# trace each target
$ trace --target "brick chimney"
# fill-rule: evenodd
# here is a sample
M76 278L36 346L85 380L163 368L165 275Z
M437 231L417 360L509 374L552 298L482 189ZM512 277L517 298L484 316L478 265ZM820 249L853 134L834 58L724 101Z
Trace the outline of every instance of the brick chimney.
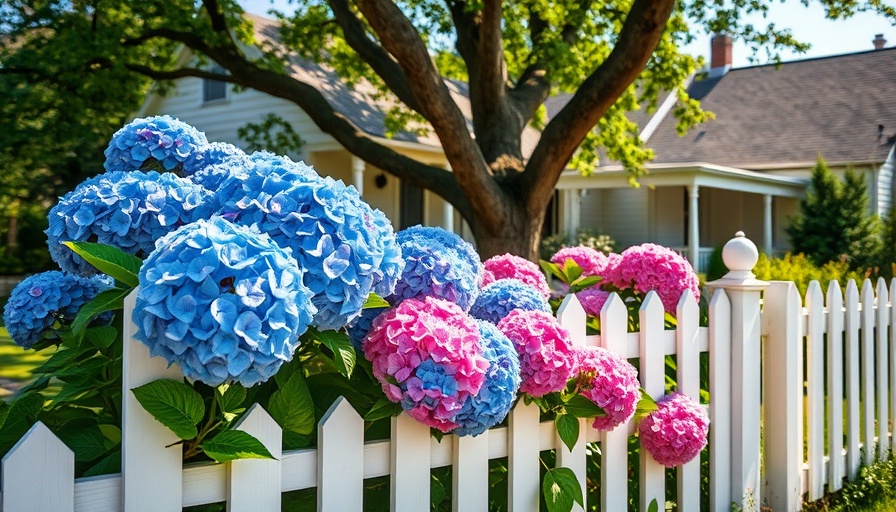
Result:
M711 51L709 76L712 77L724 75L732 66L733 60L732 52L733 46L733 41L731 37L725 34L717 34L712 37L711 44Z
M887 42L887 41L883 36L883 34L876 34L874 40L872 41L874 46L875 50L879 50L884 48Z

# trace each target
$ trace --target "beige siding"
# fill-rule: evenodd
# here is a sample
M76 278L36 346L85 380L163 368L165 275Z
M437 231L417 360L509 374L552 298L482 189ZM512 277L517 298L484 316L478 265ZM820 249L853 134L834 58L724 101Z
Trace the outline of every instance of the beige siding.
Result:
M893 181L894 167L896 167L896 162L894 162L894 151L891 150L888 158L885 163L881 166L878 172L877 191L877 213L882 216L887 214L893 206Z
M654 208L652 214L653 222L651 228L651 237L653 242L672 247L680 247L685 245L685 218L686 198L685 187L657 187L653 193Z
M773 241L775 250L790 250L792 246L789 236L786 231L786 226L790 225L790 220L799 213L799 200L794 198L789 198L779 197L774 199L774 207L773 218L775 227Z

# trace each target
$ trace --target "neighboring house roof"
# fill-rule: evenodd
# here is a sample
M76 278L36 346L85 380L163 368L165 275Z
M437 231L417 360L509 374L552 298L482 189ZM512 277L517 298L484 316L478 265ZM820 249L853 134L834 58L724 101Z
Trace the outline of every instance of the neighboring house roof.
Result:
M880 163L885 161L896 140L896 47L830 57L735 69L722 76L694 82L689 89L691 96L700 100L702 108L715 114L716 118L693 128L682 138L675 131L677 119L667 115L647 143L656 153L655 163L711 162L718 165L760 170L814 165L819 154L830 163Z

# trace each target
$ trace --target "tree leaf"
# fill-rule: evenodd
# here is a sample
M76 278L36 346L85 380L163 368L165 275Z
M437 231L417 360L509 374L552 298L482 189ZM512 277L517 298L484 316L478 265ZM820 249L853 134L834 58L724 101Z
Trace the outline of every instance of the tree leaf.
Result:
M64 244L100 271L110 276L129 287L133 288L139 285L138 273L142 264L142 260L115 247L97 243L68 241Z
M652 397L645 389L640 389L641 393L641 398L637 404L634 416L636 422L641 420L652 412L657 410L658 408L656 401Z
M555 426L561 439L570 451L574 448L579 437L580 427L579 420L573 416L568 414L558 414L555 420Z
M207 456L220 463L238 459L270 459L274 458L267 448L256 438L250 434L239 430L226 430L203 442L199 445Z
M384 299L376 293L370 292L365 302L362 307L364 309L387 308L392 306Z
M124 299L131 291L119 288L114 288L99 293L92 299L83 305L80 309L74 321L71 326L72 332L76 335L83 331L95 316L108 311L123 309Z
M578 503L584 507L584 502L581 487L575 475L571 469L564 467L557 467L559 468L548 469L543 480L542 489L547 507L550 512L569 512L572 508L574 503Z
M160 379L148 383L131 390L144 409L148 412L157 420L173 431L180 439L187 440L195 438L198 433L196 426L205 416L205 406L201 395L195 390L183 382L167 379Z
M346 333L329 330L317 332L315 336L320 342L331 350L334 355L332 359L339 372L347 378L351 378L357 358L355 351L350 339Z
M370 422L385 418L396 416L401 413L403 409L400 404L391 401L385 397L381 397L364 416L363 419Z
M304 377L301 371L296 371L280 388L272 394L268 404L268 412L277 423L285 430L291 430L300 434L309 434L313 429L315 424L314 411L314 405Z
M604 410L589 399L581 395L573 395L564 405L566 413L578 418L591 418L606 415Z

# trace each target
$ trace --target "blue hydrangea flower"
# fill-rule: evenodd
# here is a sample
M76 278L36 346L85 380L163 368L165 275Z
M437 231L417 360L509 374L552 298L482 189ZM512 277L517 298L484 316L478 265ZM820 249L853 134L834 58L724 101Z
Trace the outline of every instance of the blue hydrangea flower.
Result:
M116 132L113 136L105 152L106 160L104 164L106 171L129 171L150 169L160 171L181 171L183 165L197 149L208 144L207 136L190 125L169 116L168 115L135 119Z
M190 177L211 167L227 163L236 164L246 166L251 165L251 161L248 155L239 148L230 143L222 142L213 142L195 150L183 164L183 175Z
M349 337L354 347L357 352L363 353L362 345L365 337L372 327L374 319L389 308L383 307L381 308L371 308L363 309L361 315L354 319L346 326Z
M383 260L374 272L374 292L383 297L393 294L398 281L401 277L405 264L401 249L391 223L384 213L378 209L373 209L372 221L379 233L378 239L383 243Z
M80 275L93 275L99 271L60 243L66 241L89 241L115 246L128 253L143 257L151 252L157 239L183 225L210 216L210 192L188 180L170 173L144 172L119 172L106 173L84 181L71 192L62 197L49 213L48 244L51 257L63 270Z
M406 263L402 275L395 287L394 293L384 298L394 305L405 299L422 296L432 296L448 300L461 306L464 311L468 311L478 296L482 279L482 264L479 256L471 245L456 234L437 227L425 227L417 225L398 232L396 236Z
M390 244L394 244L394 233L376 224L376 214L360 197L356 190L340 181L315 176L296 176L288 167L257 163L255 168L243 175L232 177L224 182L216 194L219 214L240 224L257 226L260 231L267 233L282 246L291 248L301 267L306 270L305 283L314 294L313 302L318 310L312 323L323 330L340 328L359 315L368 295L376 283L383 281L384 260L389 273L398 273L393 267L402 263L393 250L389 253Z
M178 363L186 376L213 386L232 381L251 386L269 379L283 363L291 360L299 343L298 337L305 332L316 309L310 301L311 293L302 283L303 271L287 249L282 248L267 236L247 227L238 226L218 216L187 225L163 237L143 264L139 277L140 284L133 318L138 327L136 338L148 346L152 355L162 356L171 363Z
M483 354L489 363L485 381L479 393L469 398L453 420L460 426L451 431L459 436L478 435L503 421L511 409L521 382L519 359L513 343L490 322L479 320L477 322Z
M18 284L12 292L4 310L4 322L10 336L17 344L27 349L31 347L45 336L54 337L52 330L55 323L69 324L73 321L82 305L101 292L112 288L114 282L108 276L100 275L87 278L58 271L49 271L30 276ZM111 320L111 315L107 314L94 322L107 323Z
M495 325L511 311L516 309L529 310L536 310L551 313L550 305L540 291L516 279L507 278L496 281L484 287L470 310L470 314L476 318L488 321Z

